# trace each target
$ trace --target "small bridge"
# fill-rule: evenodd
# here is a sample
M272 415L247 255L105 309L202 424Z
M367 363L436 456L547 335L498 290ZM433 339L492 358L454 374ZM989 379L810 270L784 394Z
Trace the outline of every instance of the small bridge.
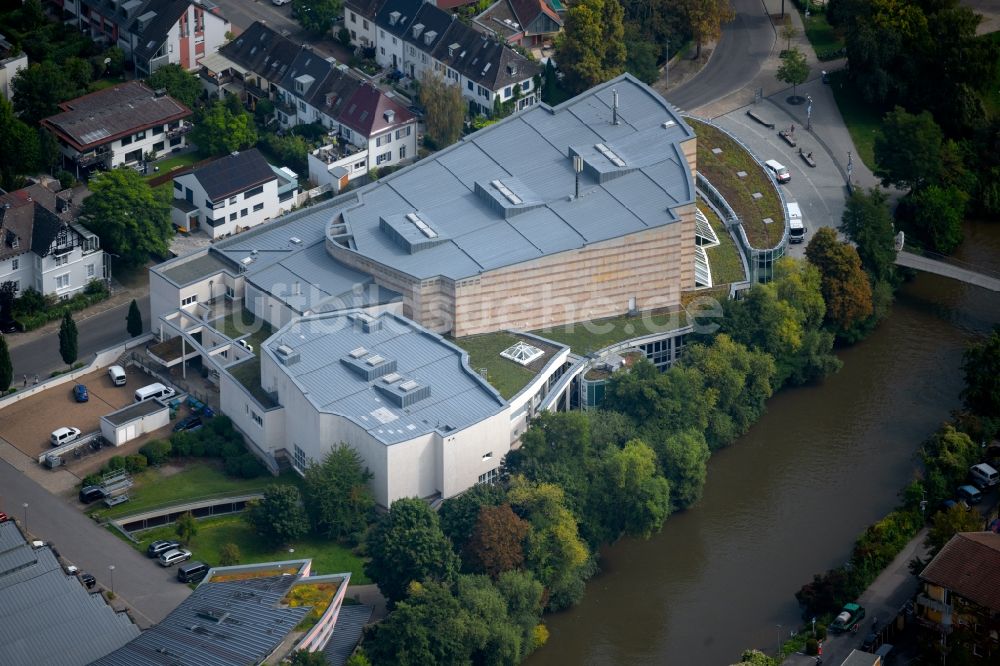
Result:
M897 253L895 262L897 265L943 276L993 291L1000 291L1000 273L986 269L930 252L924 252L920 254L909 252L903 249L903 235L901 231L897 237L896 249Z

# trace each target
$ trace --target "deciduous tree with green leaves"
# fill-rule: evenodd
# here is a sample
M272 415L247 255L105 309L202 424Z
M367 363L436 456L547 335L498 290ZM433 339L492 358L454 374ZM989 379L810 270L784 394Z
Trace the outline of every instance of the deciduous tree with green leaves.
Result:
M912 223L918 235L928 243L935 251L945 254L952 252L960 245L964 237L962 223L969 198L966 193L953 186L945 187L932 184L912 193L908 198L907 209L912 213Z
M123 263L130 266L141 266L152 256L165 256L169 249L169 242L173 235L173 229L169 216L169 192L153 190L143 178L133 169L121 168L102 173L91 180L89 186L92 193L84 202L81 220L85 226L98 235L105 249L119 255Z
M324 35L330 31L334 22L341 14L342 0L293 0L293 12L302 27L315 35Z
M881 179L883 187L894 186L905 189L914 190L939 181L941 170L941 156L944 140L942 131L928 111L912 114L897 106L885 115L881 125L875 134L874 155L876 164L873 174Z
M169 95L188 107L193 108L204 91L197 76L189 72L177 64L167 64L160 67L148 78L148 85L154 89L165 89Z
M304 474L304 492L307 503L307 509L314 532L326 538L354 542L360 537L374 514L375 500L368 483L374 476L366 469L358 452L344 443L331 449L319 463L310 463Z
M793 97L796 97L797 85L802 84L808 77L810 69L805 56L798 48L791 48L780 55L781 63L776 73L776 77L778 80L793 86Z
M192 140L203 153L218 156L249 148L256 144L258 137L252 116L243 109L238 109L234 112L224 101L216 101L202 113L191 134Z
M937 554L946 543L956 534L960 532L975 532L982 531L984 527L984 520L978 511L971 509L959 502L947 509L935 513L931 520L931 526L927 536L926 542L929 549L928 557L930 558Z
M32 172L40 167L40 152L38 135L34 129L15 115L11 103L0 94L0 155L4 156L0 163L0 187L6 190L14 190L20 187L24 181L23 176Z
M130 304L127 316L127 331L131 337L135 338L142 334L143 324L140 310L135 299L133 299Z
M689 507L700 499L707 476L707 463L710 456L710 450L703 434L697 430L691 429L671 436L654 443L661 465L670 484L670 495L672 510L679 510Z
M565 86L576 94L621 74L624 70L626 59L624 36L623 10L619 0L583 0L572 5L566 14L563 33L557 45L559 69L563 73Z
M380 517L367 535L365 541L370 559L365 565L365 573L377 583L380 591L393 604L405 598L411 582L451 581L458 569L458 560L449 541L441 530L437 514L423 501L413 498L405 498L394 501L388 512Z
M810 263L818 268L822 277L821 287L826 308L826 319L838 333L847 332L873 314L873 306L871 285L861 266L861 260L854 246L839 241L834 230L828 227L822 227L813 236L806 249L806 255Z
M735 14L730 5L729 0L680 0L681 10L686 20L691 34L695 40L697 49L694 58L700 58L703 42L720 39L721 35L721 25L734 19Z
M179 515L175 522L175 532L178 538L185 544L189 544L193 537L197 535L198 531L198 524L191 512L189 511Z
M965 380L965 387L962 392L962 398L967 408L976 414L992 418L1000 418L1000 327L996 327L986 339L969 345L964 354L962 366Z
M13 370L12 363L6 337L0 333L0 393L5 392L10 388L13 380Z
M66 308L59 330L59 349L60 355L66 364L70 365L76 361L78 357L78 331L70 310Z
M595 522L601 526L601 541L611 543L624 535L633 537L648 538L660 530L670 511L670 490L668 480L658 474L656 453L644 442L637 439L625 444L624 448L609 449L597 465L596 473L590 478L595 489L589 494L590 504L588 514L599 516Z
M245 514L246 521L270 547L278 547L286 545L302 537L308 532L309 522L302 504L302 497L298 487L288 484L271 484L265 490L262 499L251 503L250 507Z
M11 84L13 89L12 102L14 109L22 120L30 125L36 125L42 119L53 115L59 112L58 104L74 97L81 93L60 66L50 61L31 63L28 68L20 70L14 77Z
M882 189L873 188L866 190L855 187L847 200L840 227L845 236L855 245L863 267L874 280L893 280L895 276L895 261L896 255L894 241L895 234L887 196Z
M427 134L439 150L458 140L461 135L467 105L458 86L449 84L440 76L429 69L420 77L419 98L426 111L425 118Z

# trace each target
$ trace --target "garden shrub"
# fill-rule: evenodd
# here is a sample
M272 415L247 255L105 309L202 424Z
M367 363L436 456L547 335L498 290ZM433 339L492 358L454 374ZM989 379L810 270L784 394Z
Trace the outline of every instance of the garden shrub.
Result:
M130 455L125 457L125 469L131 474L135 474L140 472L146 468L148 463L146 456L140 453Z
M145 456L150 465L159 465L165 462L170 456L172 449L171 441L166 440L153 440L140 448L139 452Z

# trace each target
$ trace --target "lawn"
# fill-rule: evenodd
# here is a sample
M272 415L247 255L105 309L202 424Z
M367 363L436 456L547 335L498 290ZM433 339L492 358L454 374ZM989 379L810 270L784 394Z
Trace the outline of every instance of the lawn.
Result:
M141 512L153 508L197 500L262 491L265 487L278 481L297 483L300 477L291 471L277 478L268 475L252 479L233 478L226 475L215 461L198 461L187 464L180 472L168 473L169 467L158 469L150 468L133 477L135 484L129 491L130 501L108 509L98 504L91 512L99 512L102 518L116 518Z
M218 566L220 561L219 554L224 545L231 543L236 544L240 552L240 564L251 564L263 562L307 558L313 559L312 574L317 575L350 572L352 584L366 584L371 582L364 573L362 559L353 553L350 548L329 540L310 536L292 543L288 548L271 549L264 545L239 514L202 519L197 522L198 532L188 546L192 553L192 559L202 561L212 566ZM142 533L137 549L144 554L149 543L158 539L177 539L174 526L165 526Z
M875 133L880 128L883 112L864 101L860 95L850 84L847 78L845 69L831 73L831 83L837 104L860 158L870 170L875 168L874 151Z
M746 281L746 276L738 247L726 228L724 224L711 207L702 203L698 207L706 215L721 244L706 250L709 260L714 284L723 284Z
M818 56L838 51L845 46L843 37L838 32L827 20L825 13L813 13L807 18L800 12L805 30L806 36Z
M475 371L485 367L487 380L505 399L510 399L520 391L535 375L534 371L515 362L500 356L500 353L520 341L517 336L504 332L473 336L453 340L454 344L468 352L470 367Z
M649 334L673 330L687 325L687 317L684 311L660 313L644 312L636 316L622 316L600 320L588 321L532 332L537 335L568 345L574 353L584 355L594 352L624 340Z
M741 221L750 244L757 249L770 249L780 242L784 229L784 215L779 195L765 171L743 147L720 129L687 116L686 121L691 125L697 136L697 159L698 169L711 183L727 201ZM747 172L747 177L739 178L736 174L740 171ZM767 225L762 221L769 217L775 222ZM763 195L759 200L752 197L755 192ZM716 154L711 151L717 147L723 152Z
M251 392L261 405L267 408L277 405L260 385L260 355L262 351L264 341L272 335L273 329L270 324L262 320L258 321L254 314L245 309L213 321L211 325L232 339L245 339L253 348L256 356L228 369L232 376Z
M192 151L153 162L151 166L158 167L158 171L151 168L146 176L147 180L164 175L179 169L192 166L203 158L196 152Z

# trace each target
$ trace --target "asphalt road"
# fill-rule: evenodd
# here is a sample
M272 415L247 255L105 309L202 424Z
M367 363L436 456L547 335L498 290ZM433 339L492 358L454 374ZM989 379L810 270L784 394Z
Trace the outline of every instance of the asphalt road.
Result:
M47 378L52 371L66 367L59 354L58 332L56 330L37 337L30 337L28 341L20 344L16 335L8 339L14 370L15 386L19 386L23 375L27 375L30 383L36 374L42 379ZM129 303L125 303L119 306L77 321L78 335L78 358L84 362L89 362L91 355L126 341L129 337L125 327ZM147 295L137 300L142 316L145 333L150 329L149 298ZM31 333L17 335L31 336Z
M99 584L111 589L111 573L108 567L114 565L114 591L133 611L132 616L142 629L160 621L190 594L190 588L176 581L176 568L164 569L98 525L65 500L53 494L4 461L0 460L0 487L2 491L2 509L23 523L26 515L28 530L33 537L50 543L64 559L96 577Z
M764 62L768 58L775 41L775 34L761 0L731 0L736 18L723 26L722 35L712 56L704 68L698 75L666 94L667 100L681 109L692 110L715 101L745 86L756 77Z

